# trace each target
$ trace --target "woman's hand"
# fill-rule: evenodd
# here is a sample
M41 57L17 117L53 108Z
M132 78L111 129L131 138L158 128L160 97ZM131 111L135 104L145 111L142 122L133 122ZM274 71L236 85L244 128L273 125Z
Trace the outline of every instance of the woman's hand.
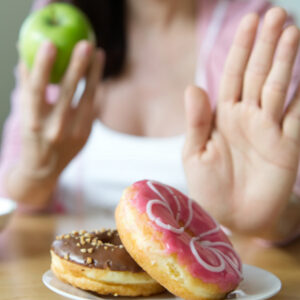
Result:
M89 135L92 123L95 117L94 112L94 95L100 79L100 74L103 64L103 56L94 50L92 45L85 41L76 44L69 67L64 77L60 87L60 92L56 104L51 104L46 101L46 88L49 83L49 79L56 52L55 46L48 42L42 45L37 57L32 71L30 74L22 68L21 84L22 118L21 122L23 151L21 161L27 173L52 175L56 178L64 168L80 150L85 143ZM74 108L71 104L79 81L82 77L86 77L86 88L78 105Z
M52 189L60 173L80 150L86 142L91 130L92 123L95 117L94 108L95 93L100 79L104 61L104 56L102 51L94 49L92 45L86 41L81 41L75 46L69 66L59 88L59 94L56 102L51 104L46 101L46 89L48 85L51 72L56 55L56 48L49 42L45 42L41 47L36 57L34 67L30 73L21 62L20 68L21 82L20 98L21 104L21 126L22 148L21 156L18 164L9 175L8 190L21 202L38 204L45 203L46 199L32 199L32 194L37 195L38 186L47 191L46 186ZM71 105L78 83L83 77L86 81L86 87L77 106ZM18 182L18 194L12 189ZM44 198L40 196L35 198Z
M222 223L232 229L246 234L268 236L281 220L292 192L296 177L300 151L300 89L285 111L284 104L300 39L299 29L293 25L283 29L286 18L285 10L278 8L273 8L267 13L258 39L253 47L259 21L258 16L254 14L246 16L241 22L226 62L220 90L216 114L212 113L207 96L204 91L194 87L188 87L186 94L187 135L183 155L184 165L191 197L195 199ZM284 235L300 222L298 213L298 219L280 229Z

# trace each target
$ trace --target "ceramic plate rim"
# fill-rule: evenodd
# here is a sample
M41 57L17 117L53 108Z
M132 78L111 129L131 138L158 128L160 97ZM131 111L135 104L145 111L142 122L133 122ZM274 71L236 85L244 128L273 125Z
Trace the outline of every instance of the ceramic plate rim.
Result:
M5 202L6 208L2 213L0 210L0 217L3 216L9 215L10 214L15 211L15 210L17 206L15 202L11 199L3 197L0 197L0 204L3 201L4 204Z
M255 300L260 300L267 299L275 295L281 290L282 284L279 278L271 272L256 266L245 264L243 264L243 269L248 271L250 270L258 272L264 272L270 276L271 276L275 283L273 289L268 291L263 294L257 295L249 295L246 297L236 298L234 299ZM91 294L91 298L84 298L80 296L73 295L50 284L47 280L49 276L55 276L51 270L50 269L46 271L45 271L42 277L42 280L45 286L57 294L67 298L75 300L102 299L107 300L105 299L110 299L110 297L106 297L104 298L99 295L95 296L96 295ZM154 299L150 296L148 297L142 297L143 300L144 299ZM175 296L170 299L182 299L180 298ZM139 298L135 297L134 300L141 299L141 298ZM83 293L89 291L84 291L82 290ZM259 298L256 297L259 296Z

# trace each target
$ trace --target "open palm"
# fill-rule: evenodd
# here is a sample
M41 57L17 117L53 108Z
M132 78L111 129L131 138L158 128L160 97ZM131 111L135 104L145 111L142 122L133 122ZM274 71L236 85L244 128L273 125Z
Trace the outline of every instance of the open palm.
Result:
M195 87L188 87L186 94L187 135L184 151L184 165L191 196L226 226L244 233L255 234L260 230L270 228L277 222L285 208L292 191L297 172L300 149L300 96L299 92L284 112L284 104L298 47L300 35L298 30L294 25L282 30L286 19L286 13L281 8L273 8L267 14L257 41L253 47L259 21L255 14L248 15L241 22L227 60L225 66L216 113L212 113L206 93L202 90Z

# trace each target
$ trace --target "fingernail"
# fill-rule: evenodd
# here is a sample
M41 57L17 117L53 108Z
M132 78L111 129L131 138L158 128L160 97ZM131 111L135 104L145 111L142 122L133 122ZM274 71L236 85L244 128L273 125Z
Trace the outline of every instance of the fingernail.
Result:
M95 51L94 56L93 54L93 59L101 63L102 63L104 56L103 58L103 54L102 51L97 51L99 50Z
M98 52L97 53L98 57L101 61L104 60L105 60L105 54L104 50L100 49L96 51Z
M257 14L253 13L246 15L243 19L241 25L242 25L244 30L251 30L258 20L258 18Z
M84 41L80 42L80 43L78 47L78 52L80 56L85 57L89 55L90 55L91 50L91 46L88 42Z
M42 54L47 56L51 58L54 57L56 49L55 47L51 41L46 41L44 42L43 42L40 48L40 50Z
M290 46L294 46L298 44L299 42L299 37L300 37L299 33L300 33L299 29L295 26L288 26L284 31L282 35L282 39Z

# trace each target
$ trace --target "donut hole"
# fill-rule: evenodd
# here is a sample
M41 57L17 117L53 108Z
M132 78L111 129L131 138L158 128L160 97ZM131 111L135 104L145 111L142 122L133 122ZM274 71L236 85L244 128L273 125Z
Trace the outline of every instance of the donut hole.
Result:
M185 233L186 233L192 238L196 236L196 234L194 234L194 232L188 228L185 228Z
M118 235L114 234L112 235L105 235L101 236L100 240L105 244L115 245L117 246L122 245L122 243Z
M188 234L191 238L195 237L197 235L188 227L184 229L184 232ZM184 222L180 220L179 222L179 226L182 227L186 226L185 225L185 224Z

